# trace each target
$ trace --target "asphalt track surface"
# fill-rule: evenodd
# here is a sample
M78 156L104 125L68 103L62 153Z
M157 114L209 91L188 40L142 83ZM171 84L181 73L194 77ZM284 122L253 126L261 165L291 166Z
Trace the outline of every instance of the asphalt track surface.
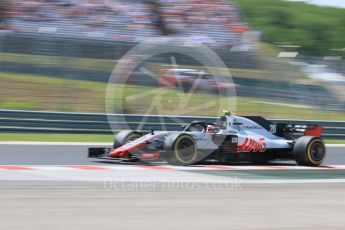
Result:
M266 185L256 184L244 185L236 189L227 191L138 191L134 192L122 191L114 191L105 189L101 183L81 182L42 182L32 181L26 182L0 181L0 217L1 229L26 229L33 230L62 229L66 230L71 229L124 229L128 230L137 229L145 230L160 229L172 230L179 229L195 230L214 229L220 230L239 229L271 230L282 229L303 229L307 230L322 229L344 229L345 223L344 215L345 201L344 196L345 184L300 184Z
M0 165L98 165L102 164L101 161L87 158L88 147L96 146L92 144L88 145L82 144L84 145L56 145L52 144L48 145L22 144L18 145L10 143L12 144L0 144ZM336 147L327 147L328 152L326 160L323 165L345 165L345 146L338 146ZM293 161L287 163L295 164Z
M124 229L128 230L179 229L197 230L216 229L251 229L255 230L298 229L344 229L345 223L344 215L345 203L345 170L339 169L283 170L245 170L241 171L221 170L180 171L136 169L128 170L131 166L98 162L86 158L88 146L40 145L26 144L0 144L0 166L35 165L42 170L0 170L0 229L27 229L31 230L60 229ZM328 156L325 165L345 165L345 154L344 147L328 147ZM77 168L67 168L73 164L88 167L112 167L117 169L111 170L81 170ZM93 180L93 178L107 178L114 176L111 181L103 180ZM243 183L236 178L248 181ZM331 181L340 178L341 182ZM193 180L188 183L188 178Z
M24 180L72 181L103 181L105 177L112 181L150 182L173 182L190 183L188 182L220 183L233 184L238 179L243 183L334 183L345 182L345 155L343 152L343 146L328 146L328 155L323 167L305 167L297 166L295 161L281 162L275 162L265 166L252 165L248 163L237 163L226 166L218 165L195 165L186 167L180 166L171 166L164 164L157 164L121 163L87 158L87 151L88 147L103 146L102 144L92 143L86 144L75 143L69 144L43 143L23 143L19 144L15 143L0 143L0 180L13 180L17 181Z

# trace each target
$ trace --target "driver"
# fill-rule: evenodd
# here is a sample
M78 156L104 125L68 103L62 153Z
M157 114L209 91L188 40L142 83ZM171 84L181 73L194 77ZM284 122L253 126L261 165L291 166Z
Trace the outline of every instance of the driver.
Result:
M217 129L218 128L214 125L207 125L206 129L206 133L215 133Z

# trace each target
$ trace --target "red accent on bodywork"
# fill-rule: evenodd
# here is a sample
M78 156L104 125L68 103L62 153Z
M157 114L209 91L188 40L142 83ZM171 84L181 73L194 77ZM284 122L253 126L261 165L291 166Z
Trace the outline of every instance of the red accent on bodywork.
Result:
M123 158L127 156L128 156L129 153L127 149L122 146L120 147L119 147L115 149L114 149L107 155L110 157L119 158Z
M267 148L265 140L265 138L260 138L259 141L259 151L261 152L265 152Z
M258 152L260 148L260 146L257 142L253 142L253 145L251 149L253 152Z
M254 140L253 139L249 139L249 141L247 145L245 147L244 145L243 152L250 152L251 149L254 143Z
M238 146L237 151L238 152L264 152L266 151L266 147L265 138L259 138L259 140L255 140L250 138L246 138L243 144Z
M238 146L237 150L238 152L242 152L244 147L248 144L248 138L245 138L245 140L243 144Z
M144 153L140 154L140 159L144 161L154 161L159 159L160 155L160 153L158 152L155 152L151 153Z
M314 125L312 126L308 126L304 133L304 136L317 136L317 137L321 136L321 135L323 131L323 127L318 125Z
M138 150L139 149L146 145L147 145L147 141L148 141L153 138L157 136L158 135L152 135L147 138L143 139L142 141L127 147L126 146L122 146L112 150L108 155L109 157L120 158L124 158L128 157L129 153L132 151ZM134 141L136 141L135 139Z

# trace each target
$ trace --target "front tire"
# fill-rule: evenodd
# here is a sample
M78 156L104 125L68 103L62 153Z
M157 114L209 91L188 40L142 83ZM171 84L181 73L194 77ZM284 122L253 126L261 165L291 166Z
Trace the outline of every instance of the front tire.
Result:
M123 130L125 131L120 131L120 132L116 134L114 139L113 146L114 149L120 147L125 144L136 139L140 138L142 135L142 134L136 131L130 130Z
M182 166L189 165L194 163L198 160L197 158L198 156L197 147L195 143L194 139L191 135L187 134L175 134L167 137L165 141L164 147L165 151L165 157L164 157L167 162L172 165L178 165Z
M308 136L304 136L297 139L297 140L294 145L293 152L296 161L299 165L306 166L316 166L320 165L324 162L326 155L326 148L324 142L318 137Z

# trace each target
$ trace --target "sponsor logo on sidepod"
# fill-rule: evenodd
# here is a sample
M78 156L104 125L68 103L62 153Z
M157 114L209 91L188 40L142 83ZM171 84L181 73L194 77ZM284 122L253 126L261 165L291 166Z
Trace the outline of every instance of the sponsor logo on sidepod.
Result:
M240 152L264 152L266 151L266 147L265 138L259 138L259 140L257 140L250 138L245 138L245 140L243 144L242 145L238 145L237 151Z

